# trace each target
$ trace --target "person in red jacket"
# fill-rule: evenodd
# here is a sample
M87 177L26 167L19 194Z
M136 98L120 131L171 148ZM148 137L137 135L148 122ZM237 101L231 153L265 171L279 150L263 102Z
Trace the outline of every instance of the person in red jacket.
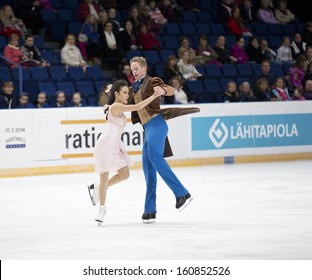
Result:
M144 24L143 23L140 27L140 31L138 35L138 37L142 46L143 50L159 50L160 48L160 43L157 39L155 35L152 33L147 31L147 26Z
M85 1L81 3L78 10L78 15L79 19L81 22L85 22L86 19L89 14L94 14L94 15L96 18L96 20L99 20L99 13L104 10L102 6L93 2L93 0L83 0Z
M238 6L235 6L232 10L232 15L229 17L228 22L228 27L231 33L236 36L243 36L241 35L248 36L252 36L252 34L249 30L244 24L242 17L240 15L240 10Z

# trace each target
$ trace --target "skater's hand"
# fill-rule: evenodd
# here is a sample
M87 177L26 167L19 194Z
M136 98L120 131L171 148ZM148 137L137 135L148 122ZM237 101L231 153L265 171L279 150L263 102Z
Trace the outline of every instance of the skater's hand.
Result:
M162 96L160 95L165 95L167 93L166 90L159 86L157 86L153 88L154 90L154 96L157 97Z

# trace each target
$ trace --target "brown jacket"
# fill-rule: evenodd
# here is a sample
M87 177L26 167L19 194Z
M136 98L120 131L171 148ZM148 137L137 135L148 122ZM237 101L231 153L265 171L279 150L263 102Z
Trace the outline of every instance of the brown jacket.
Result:
M180 116L193 113L201 111L200 109L195 107L177 108L167 108L161 109L160 106L159 98L156 99L149 103L145 108L150 115L155 114L153 113L161 114L164 118L166 120L174 118ZM146 76L141 87L136 94L141 94L143 100L153 95L155 86L160 86L164 88L167 86L160 78L156 77L152 77ZM173 155L168 138L167 136L166 138L164 154L164 157L168 157ZM131 115L132 123L134 124L140 122L140 119L137 111L132 111ZM134 105L133 93L130 89L130 94L129 103Z

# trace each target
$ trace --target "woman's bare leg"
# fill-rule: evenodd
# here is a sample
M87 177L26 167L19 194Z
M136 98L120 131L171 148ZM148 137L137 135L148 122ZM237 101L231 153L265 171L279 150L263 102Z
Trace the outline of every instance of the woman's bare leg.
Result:
M101 205L105 205L108 182L109 173L108 172L100 174L99 192L100 204Z
M129 167L127 166L124 167L118 170L118 173L114 175L114 176L110 178L108 182L107 187L109 187L116 184L129 178L130 173L129 171Z

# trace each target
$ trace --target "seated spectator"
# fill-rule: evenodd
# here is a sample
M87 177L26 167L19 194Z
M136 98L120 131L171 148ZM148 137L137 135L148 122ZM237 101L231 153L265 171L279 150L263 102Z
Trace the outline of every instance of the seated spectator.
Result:
M297 32L294 36L294 40L292 42L290 46L292 55L292 59L295 60L296 60L298 56L303 55L304 55L306 48L307 44L306 43L302 41L302 38L300 34L298 33Z
M34 36L30 34L29 34L25 36L25 39L24 44L21 48L23 55L24 56L25 56L30 60L34 61L36 64L36 66L47 67L51 65L47 62L47 61L43 59L39 50L34 44Z
M50 108L50 106L47 101L47 97L45 92L39 92L38 95L37 100L35 104L34 108Z
M268 42L266 39L262 39L260 43L261 54L262 53L264 57L264 60L267 60L271 62L275 61L276 55L277 55L275 51L274 51L269 47Z
M273 95L278 99L276 100L282 101L286 101L291 99L288 92L288 88L286 87L285 82L283 77L277 77L275 82L273 86L272 87L272 91Z
M69 106L66 100L66 97L64 91L60 91L62 90L56 92L56 103L54 107L59 107L57 108L63 107L67 107Z
M104 25L104 30L103 34L100 35L100 44L102 48L102 59L107 61L111 61L113 58L118 64L121 63L124 59L125 61L124 54L124 53L120 44L118 38L113 32L113 26L110 20Z
M277 55L275 61L278 63L294 63L294 61L292 57L292 54L290 46L290 41L289 37L285 36L284 36L282 41L282 45L277 49Z
M151 19L153 20L158 24L162 25L167 23L167 19L164 16L160 10L157 6L157 4L156 0L150 0L148 3L150 10L149 14Z
M206 64L205 58L204 60L202 56L198 56L197 57L196 52L192 47L191 49L189 39L187 36L184 36L180 37L180 46L178 50L177 51L178 57L181 58L184 51L188 51L190 55L190 59L191 63L196 64Z
M183 76L184 79L187 80L196 80L202 76L191 62L190 58L190 54L188 51L184 51L182 54L182 56L179 60L177 64L179 71Z
M251 102L256 101L256 97L254 95L249 82L247 81L246 81L242 83L239 88L239 101L242 102Z
M140 27L140 31L138 34L138 38L140 42L140 45L142 45L143 50L159 50L161 46L155 35L147 30L147 26L144 24L143 23Z
M233 35L238 36L252 36L252 34L248 28L245 25L241 16L240 15L240 10L238 6L234 6L232 10L231 15L228 20L227 24L230 31Z
M179 4L185 9L183 10L191 10L196 12L200 12L200 6L198 0L191 0L193 1L185 0L178 0Z
M240 9L240 13L242 18L245 24L246 23L255 23L258 19L257 20L256 10L253 5L253 2L250 0L243 0L241 4L239 5Z
M303 31L302 35L302 39L305 43L306 41L307 46L312 46L312 21L309 21L305 23L304 31Z
M72 34L68 34L66 37L65 42L66 42L65 46L61 49L61 59L62 63L64 63L66 67L72 66L77 67L82 67L85 72L87 66L87 62L84 60L78 47L76 46L75 41L75 36Z
M261 64L261 72L259 76L256 76L256 77L253 83L256 84L259 79L266 79L269 83L270 88L274 83L276 78L276 76L272 73L271 72L271 66L269 61L267 60L263 60Z
M120 31L118 35L121 47L125 53L130 50L135 50L139 49L139 44L137 36L134 32L132 22L129 20L127 20L124 25L124 30Z
M244 37L240 36L239 35L236 39L236 44L235 42L231 48L231 52L232 56L236 58L237 59L237 63L242 64L247 63L249 62L249 58L247 54L246 53L245 48L244 50L245 41Z
M180 22L181 20L181 11L178 9L181 7L173 6L170 2L170 0L160 0L159 3L158 7L168 22Z
M221 35L222 36L219 36L214 47L213 48L217 55L218 55L217 60L223 64L226 63L237 63L238 59L231 55L231 50L225 46L225 37Z
M33 107L33 106L29 101L29 94L27 92L23 92L20 94L19 101L19 105L18 103L17 108L24 109L34 108Z
M161 27L161 24L156 22L155 20L151 18L150 13L151 13L151 9L149 5L146 5L142 8L141 13L141 19L142 23L146 25L148 32L155 34L153 35L158 35Z
M181 104L186 104L195 103L195 99L193 95L193 98L190 92L189 92L187 88L183 87L183 81L177 76L175 76L171 78L169 82L169 85L173 87L174 91L174 98L173 102L168 101L166 98L166 96L164 96L165 100L165 104L170 104L174 103ZM167 98L170 98L172 96L167 96Z
M3 28L0 33L8 37L12 34L16 34L20 36L20 37L24 36L27 32L27 29L23 21L15 16L12 7L9 5L5 5L1 7L0 14L0 19Z
M222 0L220 5L219 14L219 21L222 23L228 23L228 21L232 13L233 3L233 1L231 0Z
M133 75L132 74L131 69L129 64L124 64L122 70L121 76L120 78L125 80L127 81L129 86L131 86L135 81L135 79Z
M275 17L280 24L286 24L295 20L295 15L288 9L287 8L287 1L285 0L279 0L277 4L277 8L275 10Z
M100 35L97 32L97 22L95 17L93 14L89 14L86 19L82 27L81 33L86 35L88 39L86 49L87 49L87 53L89 60L91 60L93 64L101 64L102 53L100 48L99 39Z
M305 83L303 94L303 97L307 100L312 100L312 80L307 80Z
M41 8L40 1L36 0L16 0L16 6L18 11L21 18L24 22L26 27L31 29L31 33L36 35L37 34L43 34L44 32L44 23L41 17Z
M171 78L175 76L177 76L181 79L183 80L184 79L182 74L180 73L179 68L177 64L177 58L174 56L176 55L169 55L167 61L164 71L164 75L163 79L166 84L168 84Z
M310 62L307 66L305 72L304 81L303 79L302 85L304 85L306 80L312 80L312 62Z
M239 92L237 90L237 86L235 82L234 81L230 81L227 85L226 90L224 94L224 102L239 102Z
M79 92L75 92L72 97L71 106L74 107L83 107L81 95Z
M306 100L304 96L303 95L303 89L301 88L295 88L294 91L292 98L292 100L296 101L299 100Z
M270 89L268 80L264 78L260 78L257 82L256 84L255 93L256 101L277 101L278 99L272 93L271 89Z
M110 83L105 83L102 88L101 92L99 94L99 100L98 102L99 106L103 107L103 106L107 104L108 100L109 92L110 94L110 89L112 88L112 84Z
M108 11L108 19L112 24L112 30L115 35L116 35L124 28L122 28L120 23L119 22L116 18L116 9L114 8L110 8Z
M81 22L85 22L87 18L90 14L94 15L95 19L98 20L99 20L99 13L104 10L102 6L98 4L94 3L94 1L92 0L83 0L85 1L81 3L78 9L78 15L79 19Z
M290 85L292 88L299 87L303 88L303 82L305 77L306 69L306 58L303 54L296 59L296 60L295 64L290 68L289 73L289 77Z
M202 64L208 63L209 64L215 64L219 66L220 68L221 64L218 60L217 61L218 56L212 47L208 44L208 40L206 35L202 34L198 37L198 46L196 50L196 53L197 57L201 57Z
M261 48L259 45L258 38L254 36L253 36L249 38L249 43L246 48L246 52L249 58L250 62L255 62L259 64L265 59L265 57L261 50Z
M98 29L97 27L98 34L102 34L104 31L104 25L105 25L107 21L109 21L108 15L106 11L101 11L99 14L99 19L97 23L98 23Z
M19 66L20 65L24 67L29 67L36 66L36 63L28 59L27 58L23 53L19 45L19 36L16 34L12 34L9 38L8 44L4 49L3 54L4 52L4 57L8 59L7 62L10 66L11 68L15 68Z
M270 1L268 0L260 0L260 8L257 13L257 16L260 22L263 22L269 24L279 24L279 23L275 17L273 12L270 8Z
M17 107L17 101L13 95L14 87L13 83L10 81L5 81L2 86L0 94L0 109L12 109Z
M140 27L143 23L140 18L140 13L138 7L135 5L131 7L129 11L128 20L130 20L132 22L134 34L135 32L136 36L139 32Z

